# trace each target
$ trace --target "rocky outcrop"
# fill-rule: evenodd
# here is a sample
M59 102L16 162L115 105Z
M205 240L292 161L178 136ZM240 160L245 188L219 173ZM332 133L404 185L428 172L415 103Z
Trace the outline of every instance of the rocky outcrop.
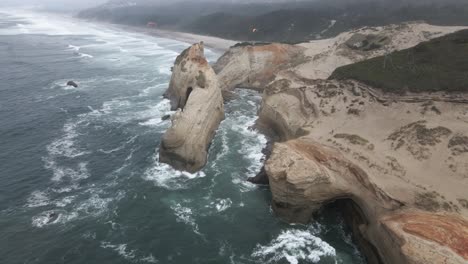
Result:
M303 137L282 143L276 143L270 158L266 163L265 168L266 172L269 177L273 198L273 207L283 218L291 222L308 223L313 213L329 202L338 199L353 198L360 204L367 200L372 201L377 200L381 202L373 204L389 210L393 210L400 207L402 203L388 195L372 182L367 174L362 169L345 158L338 151L320 144L307 137ZM378 208L360 206L371 211Z
M276 141L262 171L249 181L257 183L269 183L272 191L272 208L285 221L307 223L319 209L331 203L338 205L347 215L356 239L363 248L369 263L467 263L468 198L466 191L468 187L468 153L467 149L468 126L467 95L442 92L434 93L421 93L389 94L358 82L347 80L326 80L337 67L384 55L395 50L410 48L421 42L462 29L461 27L438 27L415 22L375 28L365 28L343 33L334 38L313 41L296 45L273 44L241 45L232 48L218 60L214 67L219 77L222 91L226 94L237 86L264 91L257 126Z
M220 86L223 91L230 91L237 87L256 89L262 90L262 88L275 79L277 73L281 71L298 65L306 61L306 59L303 53L305 49L299 46L275 43L271 44L251 45L241 45L230 48L216 63L213 67L218 75L220 82Z
M221 92L216 74L208 63L204 55L204 48L203 43L193 45L184 51L177 58L174 66L172 70L173 72L169 87L165 95L171 102L171 108L178 111L171 117L172 125L166 132L162 138L160 149L160 161L171 165L177 169L191 172L195 172L199 170L206 164L208 148L220 123L224 117L224 107Z
M418 23L406 23L374 28L366 27L343 33L331 39L324 39L293 45L274 43L259 43L255 44L243 43L233 46L217 61L213 67L219 78L223 94L229 95L232 90L237 87L261 90L272 81L286 78L305 77L311 79L328 79L336 68L367 59L384 55L396 50L410 48L421 42L463 29L465 27L441 27Z
M67 86L71 86L75 88L78 88L78 84L73 81L68 81L67 84Z
M272 206L276 213L286 221L304 223L309 221L320 208L335 201L347 201L362 221L351 221L370 263L466 263L468 259L468 220L467 191L468 153L464 152L464 139L468 134L468 115L465 104L455 103L448 101L399 101L397 95L389 102L377 97L373 88L351 81L315 80L289 80L276 80L265 88L258 122L259 126L275 133L278 140L273 146L272 152L265 164L265 172L268 177L273 199ZM429 98L422 93L421 98ZM438 111L428 111L434 107Z
M405 256L406 263L467 263L468 259L468 221L457 215L451 214L437 214L418 211L403 211L381 219L382 228L398 243L401 249L401 255Z

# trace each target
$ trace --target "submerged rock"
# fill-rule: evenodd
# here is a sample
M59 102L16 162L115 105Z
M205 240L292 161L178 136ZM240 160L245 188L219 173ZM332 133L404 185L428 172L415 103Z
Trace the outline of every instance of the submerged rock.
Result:
M206 164L208 148L220 123L224 117L224 107L222 95L218 83L218 78L204 56L204 47L203 43L193 45L189 48L183 51L177 58L173 70L171 81L168 89L164 95L171 101L171 110L178 110L172 117L172 125L166 132L162 138L160 149L160 161L172 165L174 168L191 172L195 172L199 170Z
M172 117L169 115L164 115L161 119L164 121L168 120Z

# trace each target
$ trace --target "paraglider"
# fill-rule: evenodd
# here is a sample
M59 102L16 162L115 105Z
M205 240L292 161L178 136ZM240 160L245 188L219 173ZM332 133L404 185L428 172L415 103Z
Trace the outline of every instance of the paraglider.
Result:
M156 28L157 27L157 23L155 22L148 22L147 25L148 28Z

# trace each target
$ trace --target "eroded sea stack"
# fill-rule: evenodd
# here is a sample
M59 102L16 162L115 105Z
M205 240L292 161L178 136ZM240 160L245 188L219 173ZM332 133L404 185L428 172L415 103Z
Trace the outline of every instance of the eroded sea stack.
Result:
M170 84L165 96L171 101L171 109L178 111L171 117L172 125L166 132L162 138L160 149L160 161L169 164L177 169L191 172L195 172L199 170L206 164L207 158L207 152L210 144L220 123L224 117L224 108L222 95L218 83L218 78L206 59L204 55L204 47L203 43L193 45L181 53L176 59Z

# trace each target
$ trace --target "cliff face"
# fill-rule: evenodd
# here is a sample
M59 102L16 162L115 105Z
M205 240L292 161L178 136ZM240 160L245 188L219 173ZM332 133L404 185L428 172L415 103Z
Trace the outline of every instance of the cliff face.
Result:
M206 164L207 154L207 150L217 128L224 117L224 108L223 101L216 74L208 63L204 56L204 51L203 42L192 46L177 57L174 67L170 85L165 95L171 102L171 108L178 111L172 116L172 125L166 132L162 138L160 150L160 161L171 165L177 169L195 172L202 168Z
M215 63L214 68L218 75L220 82L220 86L223 91L230 91L237 87L256 89L262 90L266 85L276 78L276 74L282 70L296 66L306 61L303 53L305 49L301 47L292 45L274 43L275 44L241 45L230 49Z
M273 197L272 208L285 221L307 223L322 206L335 202L347 213L357 238L370 263L468 263L468 194L468 127L467 94L440 91L435 93L424 92L399 94L390 94L353 80L326 80L337 67L387 54L393 51L409 48L421 42L463 29L459 27L436 27L425 24L409 23L376 28L365 28L341 34L335 38L304 43L296 46L271 44L267 45L235 47L226 53L215 66L222 84L223 91L228 91L236 87L253 88L264 91L257 125L276 139L264 168L255 181L269 182ZM368 45L363 48L356 35L362 39L376 39L378 45Z
M328 79L333 72L338 67L387 54L394 51L413 47L419 43L463 29L465 27L443 27L417 23L407 23L375 28L363 28L340 34L334 38L319 40L293 45L273 43L269 44L255 44L241 43L231 48L215 63L213 67L219 78L221 89L226 95L236 87L262 90L270 83L275 80L286 79L294 80L303 78L312 79ZM368 39L374 39L371 43Z
M452 102L450 97L441 95L429 101L422 93L418 102L414 97L379 97L373 88L353 81L305 80L301 81L279 80L265 87L258 123L276 133L280 141L274 144L270 158L265 162L265 170L270 183L273 199L273 207L279 216L290 222L308 222L316 211L324 205L337 200L352 201L366 220L355 227L361 237L371 245L376 257L373 262L397 263L467 263L468 238L465 234L468 230L467 176L468 168L468 152L458 150L465 150L462 138L468 138L468 115L465 104ZM467 98L463 93L458 98Z

